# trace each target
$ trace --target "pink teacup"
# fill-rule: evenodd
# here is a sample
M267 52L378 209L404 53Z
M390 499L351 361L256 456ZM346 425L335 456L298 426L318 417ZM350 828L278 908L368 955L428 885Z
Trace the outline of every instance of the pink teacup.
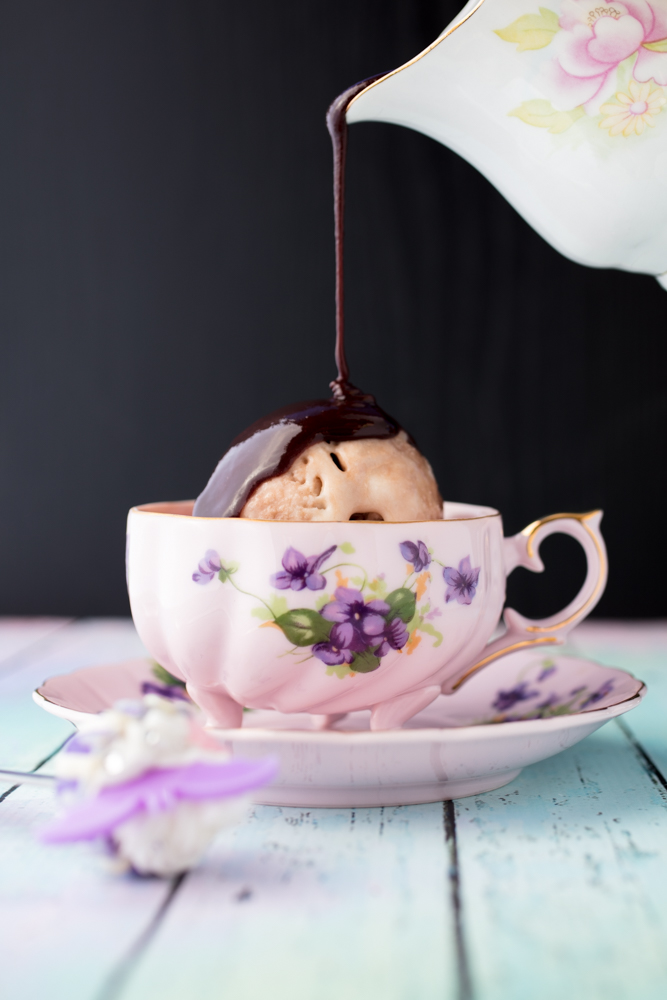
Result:
M399 522L295 522L191 517L193 502L147 504L130 510L128 521L128 585L134 623L149 652L163 667L185 682L189 693L205 712L211 725L229 728L241 726L243 707L314 713L323 727L347 712L370 708L372 730L397 728L441 694L450 694L475 672L512 649L563 644L568 632L592 610L604 590L607 572L605 545L598 528L602 513L559 514L536 521L516 536L504 538L500 513L490 508L446 502L442 521ZM506 634L488 644L504 606L506 577L518 564L539 572L544 568L538 554L542 539L556 531L574 536L584 548L588 565L586 579L577 597L560 613L542 620L529 620L510 609L505 609Z

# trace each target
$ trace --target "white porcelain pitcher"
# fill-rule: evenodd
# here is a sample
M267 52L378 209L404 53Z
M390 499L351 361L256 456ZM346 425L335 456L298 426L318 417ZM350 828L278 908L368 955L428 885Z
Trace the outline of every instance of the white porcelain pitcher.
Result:
M667 290L667 0L626 0L598 5L588 0L523 0L472 0L431 46L403 66L375 82L352 101L346 114L349 123L367 120L386 121L410 127L441 141L479 169L546 240L570 259L586 265L653 274Z

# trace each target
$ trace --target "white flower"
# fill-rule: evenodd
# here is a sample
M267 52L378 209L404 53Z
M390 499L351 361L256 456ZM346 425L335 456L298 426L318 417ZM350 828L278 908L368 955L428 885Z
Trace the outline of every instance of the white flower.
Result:
M138 873L168 877L178 874L195 866L219 831L242 820L248 808L248 798L244 796L230 799L198 802L182 802L174 809L135 817L116 827L111 837L118 856L127 868L131 867Z
M117 703L114 707L82 722L79 733L67 745L56 761L56 773L60 779L80 782L81 789L90 795L107 786L126 782L152 768L168 768L184 766L200 761L222 762L231 756L214 738L204 731L198 710L188 702L171 700L149 693L141 701Z

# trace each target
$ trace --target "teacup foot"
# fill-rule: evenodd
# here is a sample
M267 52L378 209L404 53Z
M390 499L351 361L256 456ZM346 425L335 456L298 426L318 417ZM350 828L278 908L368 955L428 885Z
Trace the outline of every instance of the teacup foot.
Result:
M243 719L243 707L231 698L226 691L218 689L204 689L188 683L186 687L188 693L193 700L205 714L207 725L216 728L241 728Z
M441 694L441 686L431 686L405 694L375 706L371 711L370 727L372 731L396 729L400 728L403 724L430 704Z
M341 713L317 715L312 715L313 725L313 729L320 731L331 729L336 722L345 717L348 713Z

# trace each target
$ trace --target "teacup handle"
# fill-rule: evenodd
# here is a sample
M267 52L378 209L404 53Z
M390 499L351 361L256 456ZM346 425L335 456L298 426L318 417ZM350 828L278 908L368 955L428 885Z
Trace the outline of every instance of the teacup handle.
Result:
M505 609L503 617L507 630L503 636L485 647L483 657L465 670L446 686L448 693L457 689L476 672L499 657L511 651L534 646L562 645L573 628L590 613L601 597L607 580L608 567L605 544L599 528L603 512L597 510L583 514L556 514L533 522L516 535L504 539L505 570L508 576L519 564L535 572L542 572L545 568L539 556L539 548L545 538L554 533L568 534L577 539L584 549L587 560L587 573L583 586L575 598L561 612L543 619L528 619L509 607Z

